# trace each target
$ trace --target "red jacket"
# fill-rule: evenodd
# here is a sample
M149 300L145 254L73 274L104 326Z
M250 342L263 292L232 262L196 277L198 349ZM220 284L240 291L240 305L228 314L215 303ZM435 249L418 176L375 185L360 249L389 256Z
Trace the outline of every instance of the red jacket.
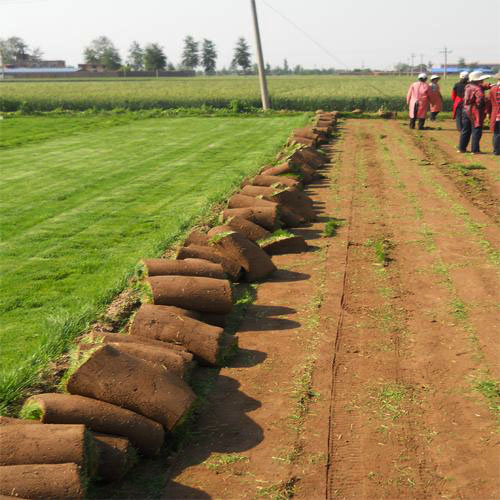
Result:
M499 111L500 103L500 84L495 84L490 89L489 98L491 107L490 114L490 127L491 131L494 131L495 123L500 120L500 109Z
M464 108L474 127L482 127L486 113L486 101L482 84L470 83L466 86L464 98Z
M454 86L452 91L451 96L453 103L453 112L452 117L454 118L456 117L457 109L460 103L463 103L466 83L462 81L458 81Z

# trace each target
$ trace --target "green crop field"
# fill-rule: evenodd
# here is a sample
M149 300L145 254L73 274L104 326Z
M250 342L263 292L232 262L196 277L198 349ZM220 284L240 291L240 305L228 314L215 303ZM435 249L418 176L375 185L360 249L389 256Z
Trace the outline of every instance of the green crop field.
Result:
M90 81L0 81L0 111L48 111L60 108L74 110L123 108L134 110L143 109L211 106L217 108L228 107L232 101L238 100L249 106L260 107L259 88L257 77L234 76L230 77L210 77L143 79L98 79ZM268 78L273 108L280 109L310 111L320 108L347 111L360 108L366 111L376 111L382 106L390 110L399 111L406 109L406 95L409 85L416 79L404 76L277 76ZM451 109L450 91L455 79L450 78L441 84L446 110Z
M215 203L225 198L241 180L273 157L292 129L307 123L308 115L302 114L259 117L165 118L137 119L126 114L116 117L103 115L60 117L14 117L0 121L1 151L0 218L2 226L1 257L2 261L1 310L1 351L0 396L3 406L19 395L20 388L32 383L37 372L52 358L60 354L123 286L141 257L158 255Z

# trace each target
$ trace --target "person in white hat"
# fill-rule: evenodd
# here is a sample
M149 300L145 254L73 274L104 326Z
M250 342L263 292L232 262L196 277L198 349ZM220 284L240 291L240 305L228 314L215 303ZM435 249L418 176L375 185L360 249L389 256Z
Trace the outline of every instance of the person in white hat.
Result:
M440 91L440 87L438 83L441 77L438 75L431 75L431 81L432 99L430 105L430 120L435 121L438 114L442 110L443 106L443 100L442 95Z
M463 127L460 136L459 148L457 152L466 153L469 142L471 140L471 152L474 154L480 154L480 142L482 134L482 128L486 114L486 100L484 92L483 81L489 77L489 75L484 75L479 71L470 72L469 79L469 83L466 85L464 97L464 105L462 113L462 119Z
M497 79L497 84L492 86L491 86L489 95L491 108L490 113L490 129L493 134L493 149L494 155L500 156L500 72L493 76Z
M461 132L462 128L462 113L465 90L466 85L468 82L469 73L467 71L463 71L459 75L460 79L454 86L452 91L451 96L453 103L453 112L452 116L456 121L456 126L458 131Z
M421 130L424 128L425 120L427 116L427 112L432 98L430 86L426 83L427 79L427 75L421 72L418 76L418 81L412 84L409 89L407 95L407 103L409 106L409 112L410 120L409 127L414 130L416 121L418 118L418 129Z

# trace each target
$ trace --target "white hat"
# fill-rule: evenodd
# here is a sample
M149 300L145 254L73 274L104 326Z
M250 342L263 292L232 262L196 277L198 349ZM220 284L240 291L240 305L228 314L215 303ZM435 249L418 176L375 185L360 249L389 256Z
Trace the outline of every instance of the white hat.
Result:
M459 74L460 79L463 79L469 76L469 73L467 71L464 71L460 72L460 76Z
M425 73L421 73L418 75L418 79L427 79L427 74Z
M480 71L474 71L469 74L469 80L472 81L481 81L491 77L489 75L485 75Z
M442 78L438 75L432 75L431 78L431 80Z

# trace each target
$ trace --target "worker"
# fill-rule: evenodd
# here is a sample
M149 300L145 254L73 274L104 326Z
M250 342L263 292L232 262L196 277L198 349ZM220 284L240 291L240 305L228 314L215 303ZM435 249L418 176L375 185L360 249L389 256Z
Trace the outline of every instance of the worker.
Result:
M431 81L432 99L430 105L430 120L435 121L438 114L442 110L443 106L443 100L439 84L440 76L436 75L431 75Z
M464 96L464 101L462 113L462 127L458 151L460 153L465 153L470 140L471 140L471 152L474 154L480 154L480 142L482 134L482 128L486 112L486 101L484 91L483 83L485 79L489 78L489 75L483 75L481 71L475 71L470 73L469 78L469 82L466 86Z
M453 117L456 121L456 126L458 131L461 132L462 128L462 118L463 100L465 91L465 87L468 82L469 73L466 71L462 71L459 76L460 80L454 85L451 96L453 103Z
M421 72L418 76L418 81L412 84L409 89L407 95L407 103L409 106L409 111L410 121L409 125L410 129L414 129L417 118L418 120L418 129L420 130L424 129L425 120L427 116L427 112L432 98L432 91L430 87L427 83L427 75Z
M490 129L493 133L493 154L499 156L500 154L500 86L500 72L495 75L497 81L496 85L492 85L490 89L489 97L491 106L490 115Z

